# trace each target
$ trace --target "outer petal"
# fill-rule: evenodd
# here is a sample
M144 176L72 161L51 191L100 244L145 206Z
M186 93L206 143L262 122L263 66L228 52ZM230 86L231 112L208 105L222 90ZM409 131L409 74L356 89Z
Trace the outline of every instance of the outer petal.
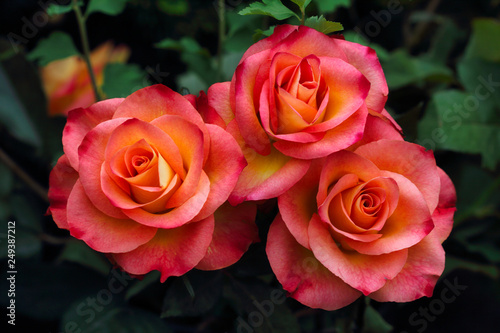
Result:
M318 215L311 220L309 227L310 246L315 256L323 265L349 285L367 295L383 287L387 279L393 279L402 269L407 259L408 251L407 249L390 253L378 255L367 255L361 254L351 251L342 251L335 242L330 233L326 223L321 221Z
M167 114L179 116L196 125L204 132L204 141L209 142L208 132L206 132L202 117L189 101L179 94L164 85L158 84L138 90L126 98L116 111L113 118L128 117L137 118L147 122L151 122L155 119ZM209 147L207 143L205 147L205 156L207 156Z
M293 32L298 30L298 26L289 25L283 24L285 25L280 25L276 26L272 35L266 38L261 40L249 47L242 57L240 63L250 56L254 54L273 47L273 46L281 41Z
M282 194L297 182L307 171L311 161L290 158L273 149L269 155L265 156L259 154L244 143L234 120L228 126L228 130L236 139L242 148L243 153L248 164L243 170L233 191L229 198L229 202L234 205L238 204L246 200L257 200L273 198Z
M370 82L371 86L366 102L368 108L380 113L383 109L388 95L388 88L384 74L376 53L373 49L359 44L339 39L338 44L342 49L347 57L347 61L361 71Z
M319 178L323 164L323 160L314 160L305 176L300 180L290 189L278 197L278 202L280 214L288 229L298 243L310 251L308 232L309 223L314 214L317 210L316 196L318 191Z
M230 104L230 82L222 82L220 83L216 83L209 87L207 92L208 100L208 105L213 108L222 119L226 125L234 119L234 114ZM208 121L211 125L213 122Z
M283 288L289 292L291 297L312 308L319 308L327 310L335 310L346 306L354 301L361 296L361 293L348 285L328 270L315 258L313 253L300 245L289 232L279 214L272 224L269 231L266 252L272 269Z
M257 100L254 96L254 92L256 84L256 76L261 68L261 64L267 61L269 54L266 52L262 52L252 56L238 66L234 74L235 80L234 90L235 102L234 108L235 118L238 124L242 136L248 145L260 154L267 155L270 153L270 142L267 134L262 127L257 114L258 105L254 105Z
M371 142L380 140L384 139L391 140L398 140L402 141L403 138L400 132L389 119L384 116L380 114L370 113L368 115L363 136L361 140L357 142L352 146L347 149L351 151L355 151L359 147L363 145Z
M391 301L400 302L409 302L424 296L431 297L433 292L434 287L439 277L442 273L444 269L445 259L445 254L441 245L437 239L433 237L427 237L419 243L409 249L407 262L402 270L394 279L387 281L384 287L368 296L378 301L383 302Z
M355 152L360 155L372 161L382 170L387 170L404 176L416 185L424 197L431 213L437 207L439 199L440 187L440 179L432 151L426 151L424 147L411 143L403 141L381 140L364 145L358 148Z
M154 270L160 271L161 275L161 283L171 276L180 276L195 267L204 256L211 241L214 228L214 217L211 216L201 221L187 224L181 227L165 230L160 228L152 240L145 244L130 252L124 253L114 254L113 257L117 264L126 271L132 274L142 275Z
M227 132L221 128L215 125L210 125L206 124L211 137L210 150L210 155L203 169L206 173L210 181L210 192L206 202L196 219L203 218L214 213L216 209L225 202L234 188L243 169L247 164L239 146L232 136Z
M221 206L214 214L215 220L215 226L212 241L205 256L195 268L203 270L211 270L220 269L231 265L238 261L252 243L259 240L258 233L258 229L255 223L256 211L256 204L247 202L234 207L227 203Z
M70 164L66 155L62 155L53 169L50 174L49 181L49 188L48 195L50 203L49 210L59 228L68 229L67 216L67 202L74 185L78 179L79 175Z
M327 57L338 58L347 62L348 59L341 45L344 40L332 38L312 28L304 26L295 27L296 31L293 31L289 34L279 43L272 49L272 53L282 52L286 52L294 54L300 57L305 57L311 54L313 54L318 57Z
M225 128L226 125L224 121L221 117L212 106L209 105L208 99L206 94L201 90L198 97L194 95L184 95L184 97L195 107L202 117L205 123L210 124L214 124L219 126ZM231 114L233 112L230 110Z
M438 172L440 176L441 184L441 189L439 197L439 204L432 216L435 227L431 233L437 237L441 243L446 239L447 239L451 231L453 224L453 217L456 210L455 206L456 204L456 192L453 184L451 180L442 169L438 168Z
M71 234L75 237L83 240L92 248L97 251L107 253L111 252L115 253L128 252L147 242L153 238L156 233L156 228L147 227L128 219L117 219L104 214L94 206L85 193L80 181L77 181L68 200L68 223Z
M69 112L66 125L64 129L62 139L64 151L74 169L78 171L79 167L78 153L78 149L83 139L88 132L101 123L112 118L116 109L124 99L122 98L115 98L102 101L94 104L85 109L80 108Z

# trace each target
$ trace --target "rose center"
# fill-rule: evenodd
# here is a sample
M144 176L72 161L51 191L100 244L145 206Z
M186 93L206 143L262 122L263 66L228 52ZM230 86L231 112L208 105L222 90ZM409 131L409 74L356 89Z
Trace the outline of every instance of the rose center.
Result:
M276 115L277 119L275 123L272 122L274 133L285 134L297 132L322 121L325 114L326 98L328 89L321 75L321 70L319 66L319 59L313 56L309 56L300 60L298 64L290 65L282 69L277 73L275 84Z

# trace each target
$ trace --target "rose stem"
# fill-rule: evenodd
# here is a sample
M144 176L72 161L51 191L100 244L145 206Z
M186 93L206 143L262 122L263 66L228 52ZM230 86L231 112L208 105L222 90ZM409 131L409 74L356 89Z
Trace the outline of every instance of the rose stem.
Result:
M84 55L83 53L83 58L86 64L88 70L92 85L96 101L100 101L101 97L98 89L95 76L92 67L90 60L90 52L87 34L85 23L86 19L83 16L79 6L78 5L78 0L73 0L73 9L76 15L78 25L82 44Z

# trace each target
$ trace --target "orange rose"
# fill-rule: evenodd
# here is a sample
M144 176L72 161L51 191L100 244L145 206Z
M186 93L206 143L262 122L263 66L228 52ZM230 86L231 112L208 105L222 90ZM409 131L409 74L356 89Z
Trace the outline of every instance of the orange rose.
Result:
M48 99L48 107L49 115L53 116L58 115L67 115L70 110L81 107L87 107L96 101L93 90L90 77L84 60L78 56L72 56L67 58L51 62L41 69L41 77L44 89ZM90 59L96 79L98 87L101 87L103 83L103 74L105 66L109 63L124 63L128 60L130 53L130 49L124 45L114 47L112 42L108 41L97 48L90 54Z

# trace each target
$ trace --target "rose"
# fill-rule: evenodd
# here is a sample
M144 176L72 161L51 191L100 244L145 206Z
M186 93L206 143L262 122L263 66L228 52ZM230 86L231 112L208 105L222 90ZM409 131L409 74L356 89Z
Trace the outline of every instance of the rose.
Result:
M42 82L48 101L48 111L50 115L66 115L70 110L81 107L87 107L96 101L87 67L82 58L78 56L72 56L59 60L53 61L40 69ZM98 87L102 87L104 68L109 63L125 63L130 55L130 49L123 45L115 47L111 42L106 42L91 52L90 59L96 79Z
M360 146L354 152L343 150L332 154L324 159L315 161L306 176L278 199L280 213L273 222L269 231L266 250L271 266L279 281L292 297L310 307L332 310L348 305L363 294L379 301L408 302L423 296L431 296L437 279L443 273L445 257L441 243L448 237L452 226L456 200L454 187L450 179L436 164L432 153L417 145L400 140L380 140Z
M271 36L251 46L244 54L230 83L215 85L207 92L211 105L222 118L242 148L249 165L243 172L229 201L236 203L245 200L255 200L271 198L279 195L288 189L305 174L311 159L323 157L352 145L362 138L368 114L390 117L384 108L388 90L382 69L374 51L367 47L338 38L329 37L313 29L303 26L282 25L277 27Z
M258 235L254 221L256 212L255 204L246 203L234 208L225 203L245 163L240 149L230 134L216 125L205 125L199 113L184 97L161 85L141 89L124 99L111 99L96 103L85 109L70 111L63 135L64 153L50 175L50 211L58 226L69 230L74 237L81 239L95 250L109 254L111 260L131 274L138 275L159 269L162 281L168 277L181 275L196 266L202 269L213 269L225 267L237 261Z

